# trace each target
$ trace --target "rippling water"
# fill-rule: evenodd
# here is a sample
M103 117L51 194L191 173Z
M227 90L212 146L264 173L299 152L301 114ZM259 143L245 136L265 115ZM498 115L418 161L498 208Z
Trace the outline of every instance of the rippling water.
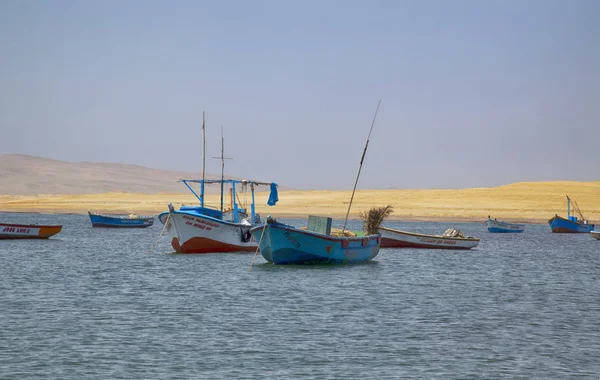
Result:
M524 234L489 234L482 224L455 224L466 234L483 238L477 250L459 252L406 249L382 249L374 261L363 265L275 266L266 263L259 254L251 271L247 272L253 254L175 255L165 237L149 255L162 227L160 223L148 229L130 230L92 229L87 216L59 215L0 214L0 221L13 222L63 223L63 231L48 241L0 241L0 379L132 379L198 379L267 378L370 379L397 378L433 379L506 378L600 379L600 243L587 234L567 235L550 233L548 225L528 225ZM388 227L439 234L453 223L388 223Z

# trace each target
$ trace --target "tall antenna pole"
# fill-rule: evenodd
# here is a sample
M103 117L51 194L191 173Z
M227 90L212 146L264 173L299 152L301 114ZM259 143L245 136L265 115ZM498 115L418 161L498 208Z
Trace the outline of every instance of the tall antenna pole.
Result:
M381 98L378 103L374 117L372 123L362 155L360 163L356 180L354 186L347 213L345 218L344 225L342 231L342 236L343 236L347 223L355 192L360 175L363 163L368 146L370 138L374 125L377 114L381 103Z
M222 213L224 208L224 206L223 208L224 200L224 150L224 142L223 127L221 124L222 149L221 152L222 174L221 177L221 192L220 207Z
M202 122L203 144L203 150L202 169L202 173L201 192L201 207L204 207L204 192L205 170L206 152L205 125L205 113L203 110L202 117Z
M223 208L224 202L224 165L225 159L231 159L233 158L224 157L224 140L223 131L223 127L221 124L221 138L222 136L221 156L219 157L212 157L221 159L222 166L221 179L221 212L223 212L224 206Z

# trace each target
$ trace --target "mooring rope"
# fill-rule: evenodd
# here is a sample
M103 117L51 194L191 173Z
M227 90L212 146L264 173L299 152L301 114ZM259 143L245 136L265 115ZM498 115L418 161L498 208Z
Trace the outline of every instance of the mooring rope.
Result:
M260 244L262 240L265 230L267 227L267 223L268 217L265 221L264 227L261 233L261 236L258 243L257 249L250 264L248 271L249 272L251 271L253 264L260 248Z
M171 215L170 212L160 233L158 238L154 244L146 254L149 254L157 245L164 235L164 232L166 227L169 222L170 216Z

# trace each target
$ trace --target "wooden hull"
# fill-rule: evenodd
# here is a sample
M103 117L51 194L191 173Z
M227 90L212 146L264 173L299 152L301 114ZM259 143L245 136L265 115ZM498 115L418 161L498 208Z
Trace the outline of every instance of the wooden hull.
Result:
M600 231L591 231L591 233L592 237L593 237L598 240L600 240Z
M47 239L52 236L57 234L61 231L62 227L61 225L33 225L11 224L6 224L0 223L0 239Z
M380 234L361 237L336 237L300 229L280 223L272 223L255 227L250 230L255 240L260 241L260 250L262 255L266 260L275 264L304 264L327 263L335 264L346 263L356 263L368 261L377 256L380 246Z
M257 244L249 233L250 226L245 224L228 222L216 219L211 217L190 212L174 210L160 214L159 219L163 224L167 223L165 227L171 238L171 244L174 250L179 253L199 254L210 253L237 252L255 252L257 248Z
M458 237L446 237L435 235L420 234L380 227L379 232L382 237L381 248L418 248L435 249L458 250L466 250L476 247L481 239L469 237L462 238Z
M585 224L572 221L559 216L555 216L548 221L549 224L553 233L590 233L594 228L594 224Z
M488 219L485 224L489 232L496 233L519 233L524 231L524 225L520 224L516 224L508 223L501 221L499 221Z

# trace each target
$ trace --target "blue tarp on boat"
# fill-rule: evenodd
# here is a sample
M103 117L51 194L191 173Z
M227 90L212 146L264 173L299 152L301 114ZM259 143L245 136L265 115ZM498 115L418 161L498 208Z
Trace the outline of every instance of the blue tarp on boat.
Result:
M267 204L270 206L274 206L278 201L278 195L277 184L273 182L270 186L270 195Z

